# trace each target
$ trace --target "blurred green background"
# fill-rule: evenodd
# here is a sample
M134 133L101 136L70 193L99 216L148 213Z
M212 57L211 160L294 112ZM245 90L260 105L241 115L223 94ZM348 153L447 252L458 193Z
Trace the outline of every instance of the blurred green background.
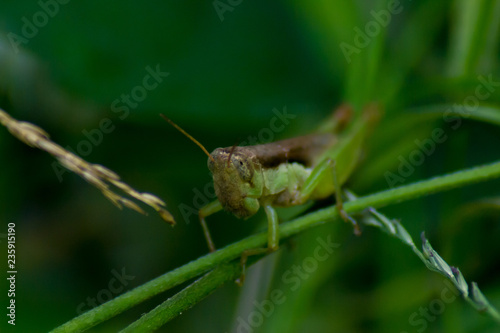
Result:
M478 74L500 82L498 66L499 1L402 1L385 25L371 13L387 10L393 1L151 1L71 1L67 3L3 0L0 6L0 107L18 119L32 122L44 128L55 142L76 151L106 117L114 127L81 155L88 161L109 167L137 190L153 193L164 199L179 223L172 229L150 209L148 217L114 207L100 192L69 171L58 177L51 156L26 146L0 127L0 221L0 250L6 254L7 223L16 224L16 328L7 325L4 313L0 331L45 332L75 317L79 309L90 310L88 298L97 298L97 304L207 253L207 248L195 214L185 221L179 207L197 208L193 198L211 182L203 152L157 116L163 112L211 150L264 135L278 109L294 116L283 129L272 134L274 140L312 131L337 105L347 100L358 107L371 100L378 100L386 107L386 115L370 140L363 160L349 185L359 196L388 188L384 173L396 172L401 160L417 148L414 141L429 138L434 128L442 128L449 138L404 180L404 184L500 159L498 124L465 119L457 130L442 120L445 108L428 106L461 103L478 87ZM433 307L446 287L441 276L427 270L408 248L381 232L367 228L361 237L354 237L349 226L327 224L291 239L281 250L250 270L244 288L229 284L163 327L164 332L236 332L239 324L271 290L282 290L288 300L276 307L253 332L498 332L500 328L459 299L446 305L439 314L425 319L419 309ZM382 209L388 216L400 219L417 241L422 230L449 264L459 267L468 281L476 281L493 304L500 308L500 263L498 181L492 181ZM207 220L219 248L255 232L262 214L243 221L222 212ZM318 244L316 238L330 236L340 246L293 290L282 279L286 272L309 256ZM112 107L114 102L142 86L148 67L170 73L126 114ZM116 332L173 294L178 288L155 298L91 330L95 332ZM364 41L357 31L365 31L367 21L381 29ZM498 109L500 94L497 88L482 104ZM109 283L118 272L125 272L129 279L111 289ZM345 57L341 44L356 47L357 51ZM6 255L1 256L2 277L7 269ZM5 296L8 286L1 278L0 293ZM488 204L477 203L488 198Z

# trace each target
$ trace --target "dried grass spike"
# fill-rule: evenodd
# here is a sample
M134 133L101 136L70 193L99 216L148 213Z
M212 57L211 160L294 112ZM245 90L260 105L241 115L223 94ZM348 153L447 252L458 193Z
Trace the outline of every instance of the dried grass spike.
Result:
M39 148L46 151L47 152L52 155L57 157L61 156L65 156L63 155L66 154L66 151L60 146L56 144L51 141L41 141L39 144Z
M62 166L79 175L89 183L96 187L114 204L120 209L125 206L142 214L146 215L145 211L132 201L115 193L110 189L108 183L113 185L128 195L150 206L157 211L164 220L171 224L175 224L173 217L167 210L162 208L165 204L160 198L148 193L140 193L127 184L120 181L120 177L114 172L99 164L90 164L78 156L55 143L49 140L49 135L41 128L28 122L17 121L4 111L0 109L0 123L6 127L14 136L28 145L45 151L54 156Z
M125 198L121 198L120 200L123 205L140 213L144 215L149 215L136 204L130 200Z
M109 190L104 190L106 191L102 191L103 195L111 201L114 205L120 209L124 208L123 207L120 202L121 197L120 197L114 193Z
M85 180L101 190L106 189L108 189L108 185L106 184L94 174L91 172L87 171L83 171L81 175L82 175Z
M153 203L162 206L166 206L165 201L164 203L161 199L154 195L149 193L143 192L142 194L141 192L142 201L147 202Z
M119 180L120 178L116 173L105 167L101 165L97 164L93 164L92 166L94 170L103 176L114 180Z
M127 184L122 182L123 181L112 179L110 179L109 182L110 182L115 186L124 192L130 195L135 192L138 197L138 194L140 194Z
M44 139L49 139L50 135L41 128L40 127L28 122L24 122L24 121L18 123L19 127L25 130L26 131L30 131L37 134Z
M171 213L166 210L167 209L159 208L158 211L159 214L163 220L173 226L177 223L171 214Z

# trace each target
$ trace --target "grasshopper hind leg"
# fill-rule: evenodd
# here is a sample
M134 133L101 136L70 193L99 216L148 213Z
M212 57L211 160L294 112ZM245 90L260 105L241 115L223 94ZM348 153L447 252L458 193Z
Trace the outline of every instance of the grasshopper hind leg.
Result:
M359 236L361 232L359 225L353 218L348 215L343 208L343 201L341 195L341 187L340 182L338 179L338 175L336 165L336 161L330 158L321 162L315 167L310 175L306 180L302 189L301 193L304 203L311 196L317 187L321 185L324 180L331 175L333 176L334 193L337 207L340 217L345 221L353 225L354 233Z
M361 230L358 223L350 216L347 213L343 208L343 202L341 194L340 183L338 180L338 177L336 169L336 162L333 160L327 160L331 162L331 169L332 169L335 192L336 206L340 216L344 221L353 224L354 233L357 237L361 235Z

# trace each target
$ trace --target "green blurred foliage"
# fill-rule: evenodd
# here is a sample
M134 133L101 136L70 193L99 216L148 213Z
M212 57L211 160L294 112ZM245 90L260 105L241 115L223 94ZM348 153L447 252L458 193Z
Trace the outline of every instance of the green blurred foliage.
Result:
M194 207L195 194L211 183L204 153L157 116L164 112L210 149L259 137L275 115L273 109L286 110L295 117L274 139L287 137L310 131L340 103L347 100L358 107L371 100L382 101L387 115L372 135L363 160L350 185L359 196L387 188L386 171L396 172L401 160L417 149L415 141L428 139L435 128L443 129L448 136L403 183L407 183L499 159L500 135L494 122L465 120L457 130L443 120L442 112L415 112L430 105L461 103L477 89L478 74L498 80L498 27L499 1L401 1L402 11L348 62L340 46L342 42L355 45L356 30L375 20L372 13L388 7L387 1L242 1L220 17L212 2L134 1L71 1L60 6L55 14L15 53L7 34L23 35L24 18L31 22L42 9L39 2L4 0L0 5L0 106L18 119L32 122L47 130L55 142L78 151L88 132L95 133L102 119L109 118L114 128L82 155L89 162L103 164L118 173L130 186L161 196L180 223L172 229L151 211L148 217L126 210L120 211L78 176L67 172L58 179L51 156L26 146L0 127L0 155L3 161L0 176L0 236L6 233L7 223L15 223L18 274L16 288L17 332L44 332L76 316L79 305L100 294L102 299L115 270L134 277L124 289L130 289L208 252L195 214L185 221L179 208L182 204ZM238 316L246 317L256 303L266 299L266 290L283 290L286 298L255 332L493 332L499 328L459 300L452 302L434 319L413 327L409 316L439 297L445 286L440 276L426 270L408 248L376 230L366 229L362 237L355 238L347 225L325 225L286 242L280 251L251 270L244 288L229 284L163 328L170 332L225 332L238 326ZM482 198L498 197L498 181L457 190L383 209L388 216L400 219L416 240L423 229L435 247L451 265L458 266L469 281L475 280L492 303L500 308L500 257L498 205L491 201L485 214ZM287 270L311 255L317 244L317 237L329 235L341 246L293 291L281 280ZM257 230L262 214L243 222L223 212L208 219L218 247L240 239ZM170 74L127 114L113 111L113 103L142 83L149 65ZM97 332L115 332L174 293L176 289L153 299L91 330ZM496 89L484 103L493 107L500 104L500 92ZM6 255L1 255L1 272L6 272ZM275 279L258 278L267 269ZM1 278L0 293L7 291L6 279ZM1 253L6 252L5 238L0 238ZM9 329L3 317L1 331Z

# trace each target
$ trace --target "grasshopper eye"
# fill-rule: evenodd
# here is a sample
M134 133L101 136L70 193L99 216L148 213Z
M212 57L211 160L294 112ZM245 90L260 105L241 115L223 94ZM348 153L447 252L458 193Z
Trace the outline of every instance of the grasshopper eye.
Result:
M233 164L235 167L240 177L243 181L249 182L252 180L253 174L253 170L248 162L236 157L233 160Z

